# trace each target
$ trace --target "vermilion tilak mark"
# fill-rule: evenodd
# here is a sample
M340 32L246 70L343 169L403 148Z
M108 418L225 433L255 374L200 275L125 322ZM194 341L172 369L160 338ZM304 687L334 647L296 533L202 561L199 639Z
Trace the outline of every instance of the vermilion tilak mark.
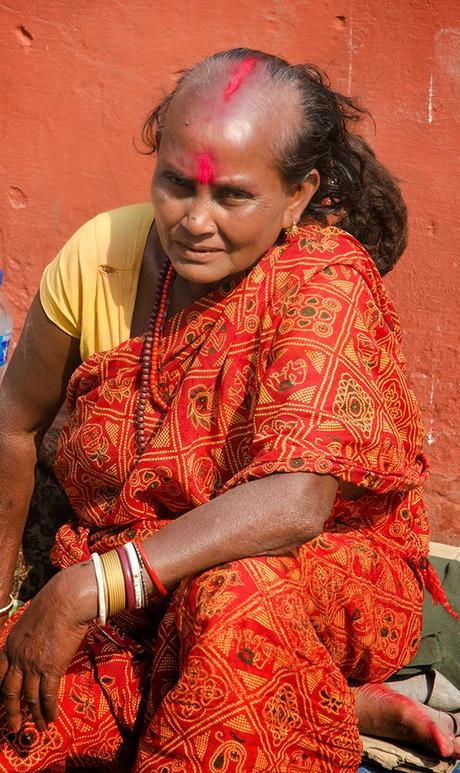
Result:
M197 179L200 184L209 184L212 180L213 175L212 162L210 155L206 152L204 152L199 154L198 159L198 166Z
M240 87L243 81L252 71L256 62L256 57L246 57L236 68L233 75L229 81L224 93L224 100L228 101L232 96Z
M248 57L238 64L224 91L223 97L227 102L239 88L244 80L252 71L256 62L256 57ZM213 174L212 160L208 152L199 153L198 160L197 181L201 184L208 184L212 182Z

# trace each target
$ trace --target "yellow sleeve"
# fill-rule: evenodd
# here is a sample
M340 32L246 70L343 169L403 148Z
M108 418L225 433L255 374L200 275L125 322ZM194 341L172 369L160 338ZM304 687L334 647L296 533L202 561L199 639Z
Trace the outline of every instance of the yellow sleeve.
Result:
M85 360L94 353L111 349L129 337L141 263L147 237L153 221L153 211L151 203L124 207L97 215L75 232L53 260L45 269L40 286L40 297L43 308L49 319L70 336L79 339L81 359Z
M49 319L70 336L80 339L81 335L83 289L82 282L82 254L84 247L94 234L95 228L94 219L87 222L73 234L54 259L45 269L40 284L40 299L44 310ZM98 271L96 250L89 250L84 259L87 288L93 283L92 276Z

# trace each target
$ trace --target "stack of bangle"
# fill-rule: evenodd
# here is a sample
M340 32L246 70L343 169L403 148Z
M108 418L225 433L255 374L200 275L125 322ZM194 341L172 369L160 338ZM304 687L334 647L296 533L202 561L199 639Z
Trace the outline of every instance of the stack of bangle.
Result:
M93 553L91 557L95 571L98 591L98 623L105 626L107 618L126 610L139 609L147 606L148 600L144 574L145 570L157 589L162 595L167 595L167 591L159 579L148 558L140 541L126 543L123 547L119 547L104 554Z

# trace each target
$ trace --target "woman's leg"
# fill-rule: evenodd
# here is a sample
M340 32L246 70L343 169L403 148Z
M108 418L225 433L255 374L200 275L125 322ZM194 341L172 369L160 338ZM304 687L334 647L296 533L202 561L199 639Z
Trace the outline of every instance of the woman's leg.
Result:
M411 660L418 648L422 622L423 585L407 562L396 553L385 552L372 546L356 532L332 532L323 533L299 549L301 557L302 583L305 590L306 608L318 636L346 677L357 682L381 682Z
M388 555L357 539L355 534L324 533L302 548L305 559L302 563L304 573L303 580L307 593L307 608L318 635L344 674L355 682L366 683L353 689L360 732L423 746L444 757L460 754L460 743L454 736L455 723L447 713L433 710L407 697L397 695L389 686L371 682L381 682L412 659L419 642L423 590L412 569L397 555Z
M176 664L159 690L154 688L149 708L150 724L141 745L137 771L153 771L161 759L163 770L199 771L211 759L216 767L228 765L227 770L282 770L287 760L316 759L322 770L346 769L343 760L338 767L333 751L328 759L323 757L328 742L321 736L319 719L325 700L349 705L347 692L340 680L343 674L355 682L382 681L412 658L419 642L423 588L413 570L397 555L386 555L352 533L326 533L301 548L294 563L289 564L290 559L256 559L232 564L202 575L189 586L182 587L163 634L163 654L156 659L159 666L167 652L166 637L175 642L176 653L180 651L181 666L171 650L168 661ZM449 722L402 701L392 700L373 693L380 685L355 687L356 707L362 731L422 744L446 756L456 751ZM289 724L288 693L296 695L299 736L295 727L288 727L293 746L273 742L271 721L277 715ZM275 692L276 677L283 680L282 712L265 708ZM292 660L287 672L273 669L272 663L291 650ZM351 726L337 744L357 752ZM247 735L238 735L232 725L234 715L245 718ZM312 672L319 675L322 693L315 693ZM259 693L250 689L257 676L261 680ZM241 670L241 659L246 659L247 673ZM269 668L257 672L257 662ZM298 656L305 672L295 666ZM304 638L299 646L299 630Z
M153 666L152 688L145 727L135 768L136 773L201 772L205 770L285 772L305 768L317 772L356 770L360 759L360 746L351 691L327 650L318 638L307 614L300 556L246 559L213 569L181 584L160 629L158 647Z

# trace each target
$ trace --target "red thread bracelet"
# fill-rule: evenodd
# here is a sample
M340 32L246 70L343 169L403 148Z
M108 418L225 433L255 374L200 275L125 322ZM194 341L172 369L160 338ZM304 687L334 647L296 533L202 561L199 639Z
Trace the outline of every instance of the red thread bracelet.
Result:
M133 580L129 563L125 550L121 547L117 547L116 551L120 560L123 573L128 610L132 610L136 608L136 605L134 589Z
M135 539L134 543L138 550L140 554L145 568L152 582L159 592L160 594L165 596L168 595L168 592L164 586L159 578L148 557L142 545L141 541Z

